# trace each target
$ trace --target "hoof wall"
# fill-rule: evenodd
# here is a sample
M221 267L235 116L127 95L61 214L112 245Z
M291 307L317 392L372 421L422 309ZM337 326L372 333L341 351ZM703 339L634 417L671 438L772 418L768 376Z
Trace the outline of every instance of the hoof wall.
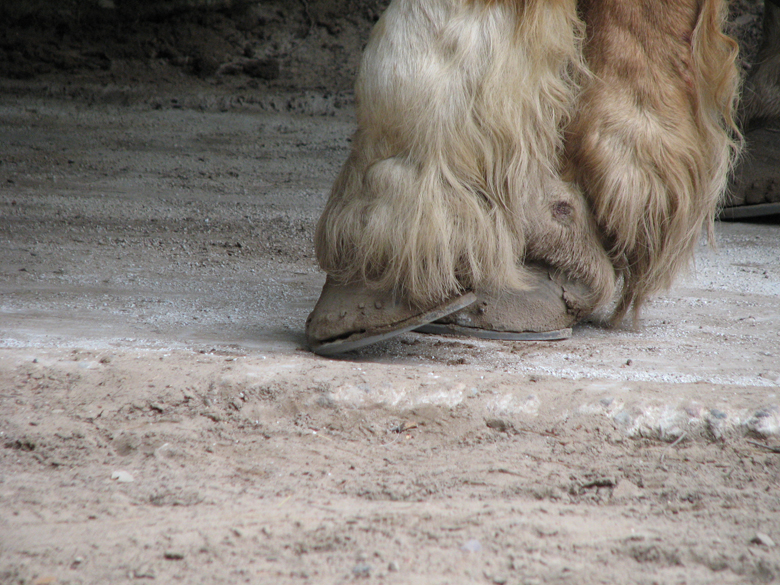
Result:
M331 356L361 348L393 337L445 317L474 303L477 297L471 292L450 299L445 302L421 308L409 304L391 293L385 293L372 290L362 284L339 285L327 279L319 300L307 321L306 332L308 347L318 355Z

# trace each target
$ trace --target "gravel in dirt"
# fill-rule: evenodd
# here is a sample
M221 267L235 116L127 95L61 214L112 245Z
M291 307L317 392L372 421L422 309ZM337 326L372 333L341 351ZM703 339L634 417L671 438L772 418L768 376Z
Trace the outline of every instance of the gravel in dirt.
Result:
M354 109L334 91L236 88L255 78L238 71L220 86L210 77L125 85L107 81L100 70L68 81L60 72L4 82L0 97L0 576L2 584L183 582L192 583L578 583L762 583L780 580L780 379L780 226L774 220L716 224L714 248L702 240L695 271L648 304L638 330L604 328L597 318L575 329L572 339L559 342L496 342L410 333L335 360L316 357L303 347L303 325L325 279L313 260L312 231L354 130Z
M45 98L4 96L0 103L2 158L0 196L0 387L2 582L27 583L51 576L59 582L99 583L143 579L200 583L380 580L396 575L405 582L632 582L743 583L780 579L779 549L752 542L758 533L780 539L780 458L768 448L780 443L777 367L780 350L780 226L770 223L716 225L717 249L701 243L696 272L648 304L640 330L609 330L594 322L578 327L571 341L508 343L408 334L332 361L314 356L303 349L303 324L324 280L313 259L311 240L314 223L349 144L354 114L348 106L327 116L269 112L251 105L222 111L170 107L95 105Z

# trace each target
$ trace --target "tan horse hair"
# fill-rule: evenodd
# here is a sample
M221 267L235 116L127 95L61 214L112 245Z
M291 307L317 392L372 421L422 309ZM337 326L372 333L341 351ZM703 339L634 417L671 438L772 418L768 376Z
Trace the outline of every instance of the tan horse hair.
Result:
M618 274L624 285L616 313L620 318L632 304L637 310L647 296L669 285L676 274L688 264L702 224L710 224L738 146L732 116L737 89L734 43L721 33L724 10L721 0L602 0L578 7L570 0L393 0L374 30L363 57L356 87L358 123L350 156L338 176L316 231L315 244L321 268L342 282L363 281L382 290L394 290L415 304L437 302L474 287L523 288L525 281L523 262L541 259L589 285L596 305L611 300ZM671 11L667 20L683 19L665 29L637 16L650 5ZM627 49L627 59L609 57ZM643 57L643 43L653 52ZM632 5L624 15L619 6Z

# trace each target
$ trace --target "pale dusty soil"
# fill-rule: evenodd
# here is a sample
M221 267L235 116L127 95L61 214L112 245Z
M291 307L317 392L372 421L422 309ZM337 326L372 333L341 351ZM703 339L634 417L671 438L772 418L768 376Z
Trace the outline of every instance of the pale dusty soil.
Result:
M697 272L648 305L640 331L608 330L591 323L577 329L572 340L556 343L500 343L408 334L336 361L315 357L303 348L303 323L324 279L313 260L312 229L338 167L346 156L354 112L324 98L297 96L297 113L274 113L267 100L243 106L206 90L121 106L20 95L0 97L0 521L0 583L343 583L760 583L780 580L780 455L762 447L780 445L780 226L776 223L718 224L716 250L701 244Z
M780 453L780 345L780 225L775 221L716 225L717 250L701 243L697 271L648 305L639 331L605 329L594 322L577 328L573 339L557 343L501 343L409 334L336 361L315 357L303 348L303 325L325 279L313 259L312 230L339 166L347 155L354 117L349 90L361 44L383 1L288 2L251 5L247 12L185 13L121 29L61 10L47 30L20 19L2 45L0 107L0 584L129 583L573 583L764 583L780 579ZM247 64L246 58L276 61L279 76L210 73ZM756 16L737 7L742 27Z

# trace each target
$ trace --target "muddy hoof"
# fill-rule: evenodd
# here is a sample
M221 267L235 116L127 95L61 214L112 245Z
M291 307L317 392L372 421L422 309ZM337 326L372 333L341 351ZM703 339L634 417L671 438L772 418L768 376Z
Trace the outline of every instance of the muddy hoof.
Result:
M533 264L527 266L530 278L529 290L499 292L483 290L476 290L477 302L468 307L430 324L417 328L418 332L426 333L458 335L500 340L527 341L541 340L546 341L565 339L571 337L573 325L591 313L594 308L589 289L582 284L568 279L561 273L545 265Z
M314 353L325 356L338 354L360 348L387 339L436 320L476 302L476 295L468 293L453 298L445 302L422 308L410 305L392 294L374 291L362 284L341 285L333 283L329 277L324 286L319 300L306 322L306 334L308 346Z

